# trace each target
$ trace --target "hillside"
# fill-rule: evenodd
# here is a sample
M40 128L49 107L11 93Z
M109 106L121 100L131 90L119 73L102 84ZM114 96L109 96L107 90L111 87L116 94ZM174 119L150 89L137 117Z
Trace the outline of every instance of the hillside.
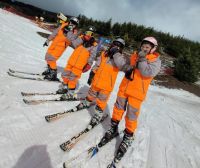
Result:
M36 32L51 33L40 28L34 23L29 20L0 9L0 59L1 69L0 74L1 78L0 83L0 112L1 116L0 121L0 167L5 168L61 168L64 161L68 160L84 151L99 140L109 126L110 117L104 122L93 130L85 137L69 152L64 153L59 147L60 144L82 130L86 126L94 112L93 108L72 114L52 123L47 123L44 119L45 115L69 109L75 106L79 102L54 102L37 105L26 105L22 100L23 98L20 93L22 91L33 92L31 91L40 92L56 91L59 87L59 83L34 81L15 78L7 75L8 68L16 69L31 72L42 72L45 67L44 55L47 49L42 47L44 39ZM200 121L200 98L186 91L155 86L151 86L146 99L142 106L138 127L135 140L129 151L128 151L118 167L133 168L200 168ZM79 165L75 161L73 168L78 167L82 167L89 168L93 167L100 168L106 167L108 163L112 160L114 152L119 144L114 140L102 149L97 156L84 164L83 157L78 158ZM119 85L124 74L120 73L117 79L116 85L110 98L106 112L111 115L113 106ZM61 71L73 50L69 47L58 63ZM86 83L89 73L85 73L80 80L79 87L82 91L87 91L88 87ZM120 124L120 130L124 130L124 119ZM14 30L10 25L11 21L15 26Z
M199 78L200 65L198 65L200 57L200 55L198 54L200 46L198 43L192 42L186 39L183 39L179 37L174 37L171 35L160 32L156 32L151 28L146 28L143 26L138 26L134 24L128 23L121 24L115 23L112 27L112 32L111 36L116 35L124 36L126 43L131 46L127 46L125 54L130 55L133 49L137 49L140 41L145 34L146 33L153 33L159 40L159 51L161 54L162 65L162 69L159 75L156 79L154 83L163 86L170 88L174 88L183 89L200 96L200 87L199 82L193 83L193 82L198 80ZM54 13L43 10L36 7L18 2L14 2L14 3L9 0L0 0L0 3L2 7L11 12L19 15L29 19L35 22L35 16L41 17L40 16L44 17L46 23L42 22L37 22L38 26L47 30L53 31L55 28L55 24L49 24L49 22L56 22L56 14ZM102 35L102 32L106 32L110 34L111 25L111 19L106 22L96 21L89 19L84 16L80 15L81 22L80 23L80 28L83 29L89 25L93 24L97 27L99 35L97 37ZM129 32L128 29L132 28L136 29L134 31L137 36L129 37L131 35L123 32ZM192 51L189 55L187 51L179 51L180 49L188 47L188 44L193 45L187 49ZM38 34L46 38L48 36L44 33L38 31ZM195 49L191 49L192 46ZM176 46L179 44L181 46Z

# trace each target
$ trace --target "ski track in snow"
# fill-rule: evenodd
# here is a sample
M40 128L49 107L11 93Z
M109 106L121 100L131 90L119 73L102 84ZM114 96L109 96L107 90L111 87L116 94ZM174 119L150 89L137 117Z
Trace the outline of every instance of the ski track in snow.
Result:
M47 48L42 47L45 39L39 36L37 32L49 32L37 27L35 24L26 19L7 12L0 9L0 20L1 24L0 31L0 63L1 67L0 72L0 104L1 102L0 111L1 115L0 122L0 167L7 168L61 168L63 162L81 153L97 142L109 127L109 123L110 117L99 126L95 128L69 152L64 152L59 149L59 145L70 138L76 133L84 129L89 121L93 112L93 108L70 114L59 120L48 124L44 119L45 115L63 111L71 108L78 104L78 102L53 102L36 105L25 105L22 100L21 91L32 92L50 92L55 91L60 87L58 83L43 82L26 80L14 78L7 75L8 68L30 72L42 72L45 67L44 57ZM136 132L136 137L134 143L120 163L119 167L134 168L200 168L200 162L199 160L200 156L200 98L186 91L169 89L156 86L151 86L146 100L142 105L138 128ZM80 165L76 164L72 167L83 167L87 168L94 167L101 168L105 167L110 163L119 144L119 141L114 140L104 147L96 156L86 163L80 161ZM124 74L120 73L117 80L115 89L110 98L106 112L111 115L113 105L115 101L119 84ZM67 59L72 52L69 47L58 62L61 71L65 65ZM88 88L86 83L89 72L82 75L78 88L87 91ZM121 121L119 129L124 129L124 120Z

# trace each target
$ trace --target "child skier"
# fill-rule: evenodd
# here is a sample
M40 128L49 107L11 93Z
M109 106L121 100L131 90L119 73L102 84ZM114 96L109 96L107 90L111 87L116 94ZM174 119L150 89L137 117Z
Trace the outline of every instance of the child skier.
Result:
M125 45L125 43L123 39L119 38L115 40L114 40L108 50L101 53L101 55L96 62L95 66L91 70L88 82L91 86L88 92L88 94L85 100L80 103L77 107L79 109L89 108L90 107L92 103L96 102L95 113L90 122L90 125L94 126L98 124L102 118L103 116L103 112L107 104L110 94L113 90L118 73L121 69L123 72L126 68L126 63L127 65L126 58L122 55L122 51Z
M140 50L132 55L130 59L130 65L129 69L125 74L125 76L122 81L120 85L116 102L114 106L113 111L111 122L111 128L106 132L104 137L107 142L118 134L118 125L121 120L124 113L126 111L125 123L125 127L123 139L118 149L117 153L115 157L114 162L118 162L123 156L127 150L127 149L131 144L134 138L134 133L137 126L137 120L139 113L141 104L144 100L148 90L148 88L153 78L157 75L160 70L161 62L159 58L159 54L155 51L158 45L157 40L153 37L145 37L141 43Z
M77 31L76 29L79 23L79 20L75 17L71 17L69 21L70 22L64 23L50 35L43 45L44 46L48 46L50 41L52 41L52 43L48 49L46 55L45 54L45 59L47 63L48 68L41 74L45 75L45 79L51 80L53 81L58 80L57 77L57 68L56 61L60 58L62 54L69 45L75 48L80 45L81 42L79 40L75 40L77 39Z
M73 96L73 94L76 88L77 83L82 73L87 72L91 67L95 58L96 58L97 44L95 41L94 35L95 29L93 26L90 26L86 32L81 36L82 41L82 45L76 48L70 57L65 68L63 73L62 74L63 84L61 88L56 92L59 94L65 94L61 97L64 99L68 99Z

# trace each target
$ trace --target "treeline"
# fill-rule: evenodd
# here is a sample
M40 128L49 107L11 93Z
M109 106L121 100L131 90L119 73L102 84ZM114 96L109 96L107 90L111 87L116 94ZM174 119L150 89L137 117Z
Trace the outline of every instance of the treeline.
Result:
M85 28L91 25L95 26L99 35L108 37L112 39L118 36L122 37L126 42L126 47L130 50L134 50L138 48L142 39L147 36L153 36L157 39L159 43L159 47L160 51L163 51L176 58L175 65L175 74L177 78L183 81L194 82L198 80L200 76L200 43L189 40L181 36L174 36L168 33L164 33L160 31L156 31L151 27L146 27L142 25L138 25L130 22L126 23L116 23L112 25L112 20L103 21L95 20L91 18L87 18L87 17L83 15L79 15L80 23L80 28ZM46 21L51 22L56 22L57 18L55 13L43 10L36 7L18 2L14 2L10 0L0 0L0 6L2 7L11 5L16 8L20 11L30 16L40 16L44 17Z
M45 21L52 22L56 22L57 20L57 14L53 12L47 11L34 6L27 4L23 4L25 3L9 0L0 0L0 8L8 7L12 7L16 9L17 11L21 12L26 15L29 16L35 17L36 16L45 18Z
M80 23L80 27L86 27L92 25L96 27L98 35L99 34L113 39L117 36L123 37L126 42L126 47L130 49L137 49L142 39L147 36L154 36L158 40L159 44L159 49L172 56L176 58L175 65L175 76L182 81L195 82L199 79L200 75L200 43L189 40L181 36L174 36L169 33L162 33L164 32L154 30L152 27L146 27L142 25L138 25L130 22L126 23L114 23L112 26L112 20L110 19L107 21L100 21L89 18L83 15L79 15Z

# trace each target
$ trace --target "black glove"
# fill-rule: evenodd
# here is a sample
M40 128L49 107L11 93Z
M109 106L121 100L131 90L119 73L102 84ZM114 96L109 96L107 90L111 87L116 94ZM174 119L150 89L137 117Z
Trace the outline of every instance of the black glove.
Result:
M132 81L134 76L134 72L135 68L133 67L129 69L125 72L125 76L128 80Z
M113 55L117 53L118 52L120 52L120 48L116 46L113 47L112 47L108 50L108 54L110 58L113 58Z
M73 30L73 26L72 25L68 25L64 27L64 33L67 34L68 32Z
M49 40L46 40L44 44L43 43L43 47L50 45L49 44Z
M87 80L88 85L91 85L93 79L95 74L92 70L89 75L88 82Z
M91 47L95 41L95 38L93 37L91 37L88 41L83 38L85 37L81 38L83 39L83 46L86 48Z

